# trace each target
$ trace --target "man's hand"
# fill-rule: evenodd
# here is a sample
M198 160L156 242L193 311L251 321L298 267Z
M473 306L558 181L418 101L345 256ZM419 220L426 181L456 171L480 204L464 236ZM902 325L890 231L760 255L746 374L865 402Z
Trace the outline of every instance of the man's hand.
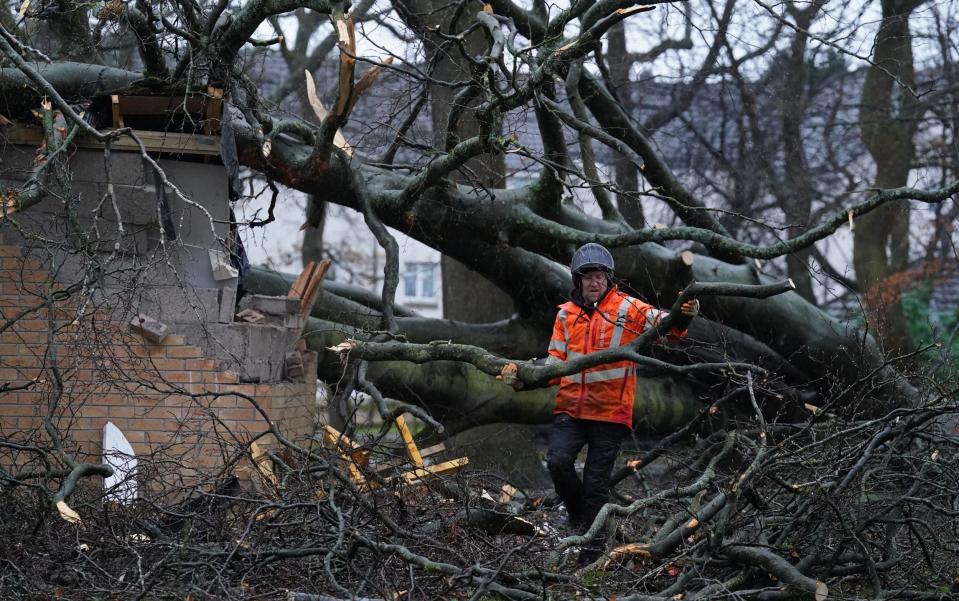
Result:
M514 363L509 363L504 366L499 375L496 376L496 379L501 381L505 384L512 386L515 390L519 390L523 388L523 383L517 378L518 366Z
M694 317L698 315L700 307L699 301L696 299L692 299L685 302L681 307L681 313L689 317Z

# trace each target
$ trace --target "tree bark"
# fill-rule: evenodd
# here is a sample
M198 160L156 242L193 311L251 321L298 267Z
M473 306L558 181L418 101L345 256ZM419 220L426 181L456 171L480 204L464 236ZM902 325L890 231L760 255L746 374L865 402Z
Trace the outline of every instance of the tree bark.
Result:
M786 214L787 223L804 230L809 222L814 191L809 179L808 162L806 158L802 127L807 106L807 88L809 64L806 60L806 50L808 42L808 31L820 4L814 3L802 11L793 10L797 28L785 60L784 77L781 96L785 179L780 202ZM786 255L787 272L795 284L797 293L810 302L815 303L809 263L811 248Z
M910 88L914 83L912 41L909 26L909 15L922 1L906 0L882 0L883 15L874 45L873 62L867 70L863 86L859 120L863 140L876 165L875 188L901 186L907 183L915 152L913 139L917 126L915 117L917 101ZM908 237L909 221L908 201L887 204L858 221L854 233L854 247L853 260L858 282L865 295L864 301L870 326L878 332L890 349L900 352L911 350L913 346L899 298L899 289L889 277L904 269L908 261L909 243Z
M529 206L535 203L535 193L529 188L496 190L492 199L478 199L472 189L445 187L431 189L426 195L429 201L421 203L414 235L446 254L466 261L469 247L462 240L482 241L491 248L500 248L504 232L524 247L488 252L484 261L509 277L498 282L518 298L531 294L519 311L543 310L541 296L552 294L558 303L569 279L563 269L540 255L567 262L571 248L526 226L535 214ZM876 379L888 382L881 388L881 397L899 405L903 398L914 398L916 391L893 375L875 341L861 337L857 327L839 321L791 292L761 301L740 298L704 299L704 314L764 342L781 355L793 359L795 366L812 380L820 380L824 373L834 373L847 382L857 381L863 370L876 370ZM311 148L285 138L275 139L270 162L265 162L249 129L238 126L236 130L241 163L308 192L326 191L348 206L357 207L351 176L345 165L334 161L326 172L307 171L291 173L285 166L302 165ZM618 273L632 282L650 303L667 306L685 283L676 277L685 268L675 252L653 242L614 250ZM371 168L363 168L367 189L372 192L371 202L385 224L406 228L404 211L393 201L397 189L404 187L406 179ZM772 281L749 265L726 263L708 256L697 256L687 278L702 282L765 283ZM622 233L624 226L591 217L564 204L555 218L558 224L598 233ZM481 202L484 210L476 210Z
M639 182L637 169L634 163L620 153L614 153L614 175L616 184L619 189L617 196L617 207L628 224L635 228L642 228L645 224L645 218L639 193ZM629 59L625 28L625 21L610 29L608 36L608 47L609 67L611 82L622 104L629 114L634 114L635 110L629 76L632 63Z
M487 375L470 365L442 360L419 365L401 361L375 361L370 363L367 376L385 395L418 400L445 428L446 433L451 435L479 425L506 422L520 424L538 424L551 423L556 387L519 391ZM665 376L638 377L634 411L634 426L638 431L648 433L666 433L679 428L700 411L703 405L690 383ZM308 347L320 353L320 377L333 382L342 376L342 366L337 353L329 352L328 348L356 334L355 330L331 323L310 320L307 339Z
M507 293L468 266L444 254L440 262L442 287L443 316L449 319L482 323L508 318L514 311L512 300ZM458 102L454 88L433 84L430 88L431 118L434 144L437 149L444 149L449 134L462 140L479 134L478 121L470 115L475 109L475 99L455 109L465 111L453 132L448 131L451 111ZM502 155L497 154L469 160L463 168L454 174L455 181L491 188L502 187L505 164ZM459 48L442 47L434 35L427 35L437 55L434 76L440 81L464 81L470 79L470 66ZM422 13L428 15L434 26L445 32L457 32L468 26L467 12L443 9L441 4L432 0L423 0L420 4ZM465 38L463 46L466 53L477 54L487 45L482 33L475 32Z
M316 195L309 195L308 200L306 226L303 232L303 237L301 253L303 265L311 261L319 261L323 259L323 242L327 207L327 203Z

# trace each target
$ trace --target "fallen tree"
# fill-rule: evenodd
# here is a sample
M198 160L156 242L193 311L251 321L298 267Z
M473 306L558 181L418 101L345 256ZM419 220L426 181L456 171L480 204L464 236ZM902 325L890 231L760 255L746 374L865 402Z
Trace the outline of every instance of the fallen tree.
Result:
M44 143L26 184L0 189L4 225L12 226L46 196L74 200L68 160L75 143L133 141L156 182L168 183L160 165L131 128L106 128L111 95L137 91L173 97L221 85L225 90L221 158L234 176L245 166L277 193L276 183L357 211L386 254L382 295L332 283L322 294L303 333L308 346L320 352L320 376L337 388L329 404L349 426L357 390L373 400L385 425L410 410L437 434L495 422L545 423L551 417L551 378L616 358L629 358L643 370L635 405L639 429L673 435L621 468L615 496L585 534L563 532L560 511L532 490L514 500L495 501L503 481L495 475L472 473L417 482L382 475L367 458L397 453L382 431L346 453L286 437L261 409L262 433L276 439L276 448L260 454L207 430L226 467L200 481L149 493L133 507L104 506L96 481L105 466L80 462L63 450L64 435L53 426L0 440L5 518L1 554L14 569L0 578L0 589L21 597L38 591L58 597L246 598L291 591L292 598L500 597L522 599L579 595L625 599L710 598L726 593L753 599L848 597L941 599L950 580L957 533L945 526L956 516L955 438L946 426L955 413L955 377L945 370L911 371L918 352L890 358L871 329L827 312L800 296L779 263L890 204L909 200L934 205L955 197L959 183L945 177L937 187L881 189L823 199L820 215L783 238L762 208L723 202L739 190L714 195L692 187L650 135L671 121L692 118L694 89L680 95L676 106L639 124L610 84L601 39L621 21L647 19L650 7L619 2L575 3L555 12L536 1L527 9L507 1L439 7L395 2L391 13L425 43L415 60L369 60L357 55L356 29L344 3L251 0L246 2L105 3L99 13L71 3L22 3L23 26L0 9L4 115L42 127ZM572 286L565 266L576 245L598 241L614 250L617 278L652 303L668 309L697 296L704 308L683 345L660 346L655 331L628 346L550 366L542 365L555 311ZM300 9L328 16L337 50L335 73L319 82L334 98L323 108L311 76L304 90L316 119L292 119L274 110L242 68L241 48L285 43L251 37L265 22L282 32L279 16ZM423 318L396 304L400 251L391 226L470 267L511 297L516 315L490 324ZM632 164L645 178L644 194L670 213L669 226L632 227L609 197L621 189L598 170L594 142ZM387 76L403 81L418 99L388 115L386 143L357 144L357 113ZM715 36L690 81L701 87L713 75L741 76L741 63L761 55L737 57L726 34L737 8L731 0L721 14L702 4ZM93 275L71 289L93 299L119 248L104 248L95 227L72 238ZM430 92L440 86L454 92L446 123L425 142L413 131ZM522 156L522 177L493 188L472 172L481 158ZM288 291L291 278L255 267L242 279L245 291L276 295ZM605 550L589 568L607 575L600 586L575 564L573 549ZM181 460L171 448L141 462L143 469L161 475ZM467 68L462 79L442 74L436 64L451 53ZM240 490L232 471L242 464L260 489ZM53 291L32 310L7 318L5 326L56 303ZM53 521L47 508L69 498L72 504ZM114 61L111 42L139 58ZM276 206L268 217L231 227L269 227ZM195 399L223 396L219 391L183 390ZM743 92L736 109L756 117ZM49 370L55 388L62 385L55 360ZM69 412L53 395L47 410ZM776 36L787 18L772 14ZM521 117L530 128L508 131ZM175 126L195 134L200 124ZM60 46L52 34L73 36ZM357 78L357 62L371 65Z
M575 245L595 240L614 248L618 276L655 304L668 307L690 282L756 285L774 282L750 258L774 259L806 248L860 216L901 198L939 203L955 193L959 183L931 191L906 188L874 192L865 200L837 208L831 218L783 243L753 244L740 242L701 211L677 211L687 226L633 230L608 210L599 219L563 200L564 184L571 180L572 159L564 154L558 164L543 168L532 185L495 190L443 183L470 158L509 151L519 142L494 138L490 132L465 140L450 139L445 158L423 167L357 161L333 142L371 81L354 85L347 41L342 40L338 109L314 129L272 119L263 111L227 111L227 125L240 162L274 181L361 211L388 252L385 294L379 305L381 324L374 326L375 314L347 319L345 325L368 330L384 329L413 341L447 340L472 345L514 360L543 355L554 308L571 287L562 267ZM890 372L874 339L810 304L793 292L759 300L734 295L703 298L703 315L713 323L696 329L695 342L727 361L762 361L774 364L793 400L825 391L831 378L874 388L876 411L916 399L916 390ZM543 120L540 133L548 148L562 121L650 167L646 177L665 194L695 202L598 78L584 73L576 90L604 130L588 124L581 114L569 115L546 94L550 78L568 76L569 65L588 56L588 43L624 14L603 14L599 8L581 15L564 15L562 19L582 18L589 28L563 45L554 39L531 61L532 74L509 95L488 97L485 103L465 111L479 120L500 121L502 115L525 105L543 103L559 121ZM481 325L408 318L395 321L392 294L397 284L398 258L392 238L382 225L409 230L412 235L475 270L509 294L519 313L507 323ZM154 74L59 61L33 67L22 60L13 45L5 41L5 55L17 65L3 68L0 81L15 87L26 86L50 97L69 120L79 118L69 103L122 90L170 85ZM252 3L218 33L225 39L239 40L252 22L282 8ZM485 50L493 63L501 58L500 27L517 27L510 18L478 19L492 43ZM521 32L535 42L552 26L525 12ZM241 75L235 72L237 105L252 107L258 100ZM699 243L709 254L680 253L662 244L673 239ZM266 274L254 270L245 283L251 291L272 290ZM7 101L12 114L25 110L36 101L25 95ZM79 120L80 133L106 138L132 134L119 131L105 136ZM322 4L348 30L353 25L332 8ZM18 210L29 209L30 195L20 194ZM343 303L328 295L329 312L335 313ZM510 78L513 72L494 69L487 75ZM872 382L858 382L864 372L873 373ZM398 73L415 77L417 70L400 69ZM52 21L77 15L50 15ZM447 358L439 348L432 359ZM519 379L533 383L523 369Z

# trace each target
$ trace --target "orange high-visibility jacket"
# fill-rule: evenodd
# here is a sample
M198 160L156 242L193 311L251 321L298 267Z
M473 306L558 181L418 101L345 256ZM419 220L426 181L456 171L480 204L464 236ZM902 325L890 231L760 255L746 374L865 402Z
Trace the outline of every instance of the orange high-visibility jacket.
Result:
M625 346L669 314L621 292L614 285L599 303L591 316L581 307L572 301L560 305L549 346L547 365L612 347ZM568 413L571 417L619 423L632 427L632 419L636 380L635 363L626 360L596 366L560 379L554 413ZM667 335L667 339L676 340L686 335L687 330L672 328Z

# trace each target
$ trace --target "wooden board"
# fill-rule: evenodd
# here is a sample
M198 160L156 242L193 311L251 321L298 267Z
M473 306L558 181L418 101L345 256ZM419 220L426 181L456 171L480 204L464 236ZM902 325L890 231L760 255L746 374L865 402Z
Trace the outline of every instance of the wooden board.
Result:
M398 430L405 444L407 454L411 462L417 467L423 467L424 464L423 459L414 441L411 433L402 415L396 418L395 422Z
M331 426L325 424L322 430L324 441L331 445L334 449L338 449L340 455L345 461L351 480L358 486L366 485L366 480L359 468L360 466L367 467L369 459L369 451L359 448L360 446Z
M176 115L199 115L203 123L203 133L208 136L219 134L222 124L223 88L208 86L206 94L195 93L171 96L122 95L111 95L111 107L112 125L114 129L123 128L125 123L124 117L145 116L172 117Z
M134 134L142 141L147 151L168 154L182 154L212 156L220 156L220 137L197 134L187 134L140 130L133 130ZM0 129L0 138L7 143L28 145L37 147L43 143L43 134L40 128L17 125ZM129 136L122 136L111 143L111 150L140 152L139 146ZM78 134L74 139L74 145L80 148L102 149L105 145L97 139Z
M377 473L383 472L401 467L409 459L396 457L385 461L376 462L374 468ZM446 451L446 447L443 443L439 443L423 449L419 449L420 456L424 459L442 452Z
M271 463L269 458L265 451L255 441L250 443L250 451L252 460L254 465L263 478L273 486L274 490L278 491L280 487L279 480L273 471Z
M442 452L446 450L445 444L439 442L438 444L419 450L421 457L425 458Z
M468 465L469 461L466 457L460 458L445 462L440 464L418 468L399 475L408 484L412 484L418 481L426 478L457 471Z
M304 316L309 315L317 297L324 277L332 262L328 259L320 262L313 271L308 280L302 299L299 312Z
M457 471L469 464L468 458L464 457L434 465L425 466L422 459L423 455L417 448L403 416L398 416L395 423L403 439L409 460L415 465L415 469L398 474L396 478L405 486L413 485L427 478ZM327 425L322 427L323 440L338 451L345 461L352 481L359 486L364 486L372 490L380 487L379 482L367 481L360 471L359 466L368 467L369 452L341 433L331 426ZM439 444L427 449L432 454L445 450L445 445ZM378 472L398 467L397 463L389 463L384 466L375 467Z
M111 99L114 105L121 115L134 116L164 115L179 113L207 114L207 108L211 101L203 94L190 94L188 95L164 96L125 95L113 95ZM219 95L222 99L222 89Z
M208 135L219 134L222 126L223 89L211 86L209 86L207 91L209 96L208 102L206 108L206 118L204 126L204 133Z
M111 103L112 123L113 129L120 129L124 127L124 123L121 108L120 100L118 95L111 95Z
M302 299L308 282L310 277L315 270L317 265L316 261L310 261L304 268L292 285L287 295L289 297Z
M344 435L330 425L324 425L322 429L324 438L329 444L342 447L352 451L354 449L358 448L360 445L353 441L348 437Z

